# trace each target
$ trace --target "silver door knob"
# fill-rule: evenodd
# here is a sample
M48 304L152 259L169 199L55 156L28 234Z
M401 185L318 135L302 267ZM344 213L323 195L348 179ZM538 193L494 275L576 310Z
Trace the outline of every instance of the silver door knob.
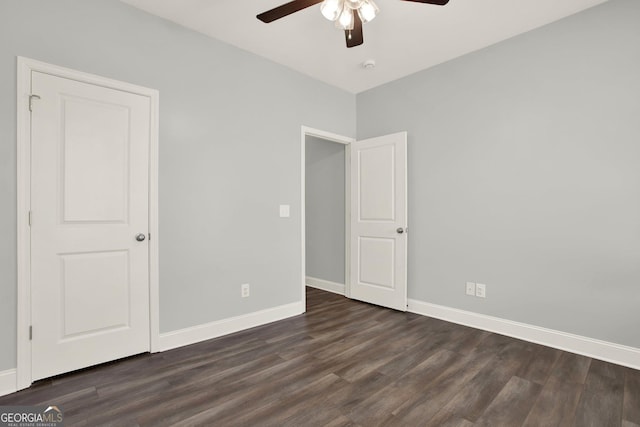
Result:
M145 240L146 236L144 233L140 233L135 236L135 237L138 242L141 242Z
M398 229L396 230L398 234L402 234L404 233L404 229L402 227L398 227L400 228L396 228Z

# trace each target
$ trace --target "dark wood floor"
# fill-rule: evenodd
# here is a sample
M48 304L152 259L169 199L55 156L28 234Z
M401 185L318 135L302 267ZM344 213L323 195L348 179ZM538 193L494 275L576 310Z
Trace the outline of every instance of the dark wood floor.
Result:
M139 356L39 382L27 390L0 398L0 405L63 405L67 426L300 426L549 426L640 427L640 372L589 358L421 316L387 310L314 289L307 290L308 311L305 315L164 353Z

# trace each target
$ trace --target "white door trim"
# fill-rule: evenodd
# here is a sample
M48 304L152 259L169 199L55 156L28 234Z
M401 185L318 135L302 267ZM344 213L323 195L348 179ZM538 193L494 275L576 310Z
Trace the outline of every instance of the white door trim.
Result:
M31 342L29 338L29 327L31 323L31 273L29 216L31 195L30 189L31 173L30 160L31 116L29 112L29 106L31 91L31 73L35 71L90 84L132 93L150 98L151 107L150 128L149 193L149 253L150 319L150 348L153 353L159 351L159 321L158 208L158 137L159 91L65 68L22 57L17 57L17 348L16 389L20 390L28 387L32 384L31 361Z
M301 299L304 312L306 309L306 300L305 296L306 278L306 226L305 222L306 214L306 197L305 193L306 175L306 136L310 136L342 144L346 146L356 141L356 139L332 133L304 126L301 129L301 233L302 237L301 242ZM345 295L350 298L350 289L349 285L350 269L349 258L350 248L350 181L348 178L350 175L350 158L348 146L345 150Z

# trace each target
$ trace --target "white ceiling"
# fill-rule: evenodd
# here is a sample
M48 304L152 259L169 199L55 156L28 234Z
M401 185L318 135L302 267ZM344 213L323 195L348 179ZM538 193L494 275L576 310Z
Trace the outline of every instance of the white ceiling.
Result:
M354 93L360 92L479 49L578 12L609 0L452 0L445 7L398 0L376 0L380 10L378 17L364 26L364 45L349 49L345 47L344 33L323 17L318 4L267 25L256 19L256 15L286 2L288 0L121 0L141 9L277 62L315 78ZM373 69L363 69L360 65L367 59L375 59L377 66Z

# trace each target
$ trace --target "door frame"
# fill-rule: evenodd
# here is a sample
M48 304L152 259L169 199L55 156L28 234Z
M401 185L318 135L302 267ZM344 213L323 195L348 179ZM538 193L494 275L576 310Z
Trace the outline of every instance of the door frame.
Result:
M31 91L31 76L34 71L98 86L127 92L147 97L150 101L149 191L149 292L150 318L149 345L151 353L160 351L159 340L159 251L158 206L158 150L159 128L159 92L156 90L70 69L23 57L17 56L17 226L17 350L16 389L20 390L29 387L32 383L32 349L30 337L31 313L31 251L29 218L31 193L31 116L29 108Z
M303 311L306 311L306 299L305 295L306 289L306 190L306 137L309 136L345 145L345 296L350 298L350 204L350 144L356 141L356 139L320 130L305 126L301 126L301 230L302 234L301 251L301 266L302 278L301 299L303 307Z

